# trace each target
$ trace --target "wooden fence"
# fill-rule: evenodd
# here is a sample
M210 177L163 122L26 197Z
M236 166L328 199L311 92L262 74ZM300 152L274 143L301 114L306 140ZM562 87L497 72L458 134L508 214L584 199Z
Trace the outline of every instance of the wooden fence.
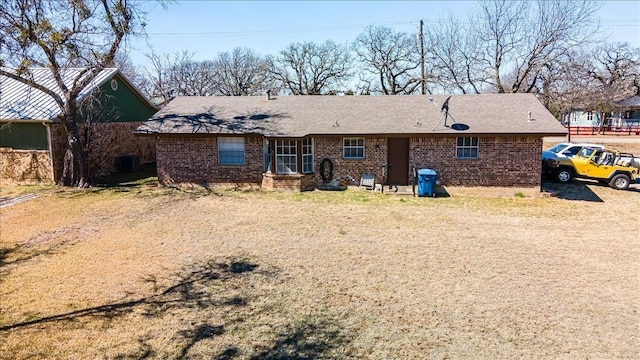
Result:
M624 135L635 136L640 135L640 125L630 125L628 126L606 126L602 128L595 126L576 126L566 127L571 135Z

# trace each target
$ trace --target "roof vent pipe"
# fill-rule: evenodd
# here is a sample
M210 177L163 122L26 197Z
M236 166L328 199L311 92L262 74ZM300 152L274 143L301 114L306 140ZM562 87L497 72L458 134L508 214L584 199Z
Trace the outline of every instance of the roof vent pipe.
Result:
M271 90L266 90L266 99L267 101L271 100Z
M528 121L532 121L533 120L531 114L532 114L531 111L528 111Z

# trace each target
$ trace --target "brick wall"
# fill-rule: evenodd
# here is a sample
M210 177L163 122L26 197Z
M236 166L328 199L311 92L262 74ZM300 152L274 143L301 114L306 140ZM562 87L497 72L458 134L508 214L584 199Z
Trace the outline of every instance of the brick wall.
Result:
M343 159L343 137L314 137L315 162L314 167L316 175L316 181L318 185L322 184L322 178L320 174L320 164L324 158L330 159L333 163L334 168L333 175L333 179L337 179L344 185L358 185L361 174L365 173L370 174L376 174L376 181L380 181L382 174L382 167L386 165L387 161L387 142L386 138L371 137L365 137L365 142L364 159Z
M442 185L459 186L540 186L542 138L536 137L523 137L502 136L498 137L479 137L479 159L456 159L456 137L443 137L411 138L409 148L409 164L421 168L433 168L437 173ZM381 168L387 164L387 138L365 137L365 158L361 160L342 159L342 137L318 137L314 139L316 180L318 184L323 183L319 173L320 162L325 158L329 158L334 164L334 179L341 179L344 185L354 185L359 183L360 174L365 173L375 174L377 183L381 181ZM349 183L350 179L354 179L357 183Z
M316 189L316 181L314 175L304 175L300 174L292 175L282 175L270 173L271 174L265 174L262 178L261 189L270 190L309 191Z
M532 137L496 136L498 137L479 137L479 150L477 159L456 159L456 137L412 138L410 142L410 164L415 164L417 168L430 168L435 170L442 185L459 186L529 186L533 187L540 186L542 138Z
M224 184L242 183L255 184L260 184L263 170L263 140L259 137L247 137L245 143L245 165L220 165L218 159L218 146L216 137L160 137L157 141L157 167L159 182L164 185L184 183L211 184L217 183Z
M136 136L132 133L142 122L112 122L110 123L100 123L92 124L89 133L84 124L78 124L80 134L84 140L87 134L90 140L88 153L89 157L89 171L91 176L95 177L117 171L116 166L116 156L137 155L140 159L140 163L147 163L155 161L155 138ZM52 149L54 161L55 180L61 179L63 163L67 139L61 124L51 125Z
M163 184L183 183L234 184L246 183L258 184L267 189L307 190L323 183L320 172L320 163L327 157L334 165L333 178L343 185L358 185L361 173L375 174L377 183L381 181L382 168L387 162L387 138L365 137L365 158L361 160L342 159L342 137L314 137L314 176L295 175L291 176L270 174L263 177L263 138L250 136L245 143L245 166L227 166L218 164L217 138L213 137L161 137L157 142L157 159L159 180ZM498 136L494 137L480 137L478 159L456 159L456 137L427 137L410 139L409 164L421 168L431 168L435 170L442 185L457 186L520 186L535 187L540 185L542 138Z

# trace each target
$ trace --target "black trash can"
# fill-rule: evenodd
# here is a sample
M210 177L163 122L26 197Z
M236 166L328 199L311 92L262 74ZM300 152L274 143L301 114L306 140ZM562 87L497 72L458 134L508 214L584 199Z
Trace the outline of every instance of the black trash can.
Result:
M417 172L418 192L418 196L423 197L427 196L431 197L435 197L436 175L437 175L435 171L431 169L419 169Z

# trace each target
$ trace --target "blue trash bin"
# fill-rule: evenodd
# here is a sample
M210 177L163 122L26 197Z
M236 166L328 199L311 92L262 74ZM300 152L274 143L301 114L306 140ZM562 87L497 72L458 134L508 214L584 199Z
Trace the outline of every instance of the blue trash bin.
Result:
M431 197L435 197L436 173L433 169L419 169L417 173L418 183L418 196L423 197L427 196Z

